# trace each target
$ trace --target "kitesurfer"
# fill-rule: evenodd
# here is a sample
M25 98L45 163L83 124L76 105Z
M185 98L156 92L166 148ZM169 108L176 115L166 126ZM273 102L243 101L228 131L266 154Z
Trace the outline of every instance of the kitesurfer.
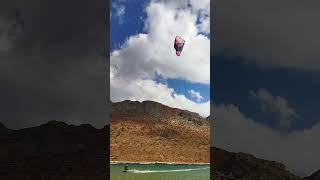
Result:
M128 170L128 165L126 164L123 172L127 172Z

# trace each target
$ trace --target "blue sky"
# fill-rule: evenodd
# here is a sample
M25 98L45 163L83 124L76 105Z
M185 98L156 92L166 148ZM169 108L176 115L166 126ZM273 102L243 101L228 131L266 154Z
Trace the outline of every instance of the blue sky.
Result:
M277 129L277 123L278 119L275 113L266 113L261 111L256 101L252 99L249 92L252 91L256 91L262 88L266 89L275 96L280 96L286 99L292 108L293 108L302 116L292 122L292 130L306 129L311 128L314 124L318 122L318 118L320 114L317 110L318 108L318 99L320 88L320 81L319 74L315 73L309 73L290 70L284 68L274 69L262 69L253 64L245 63L245 57L240 57L228 58L222 53L213 57L214 61L214 65L211 72L215 78L214 79L212 85L212 94L215 94L214 98L214 102L217 103L237 104L242 112L252 118L270 127Z
M132 1L121 0L117 1L111 1L110 38L111 55L111 70L118 77L111 75L111 99L114 101L120 101L125 99L136 100L149 100L160 101L167 105L197 112L201 115L205 116L209 115L210 107L210 35L208 23L210 18L208 8L208 1L199 2L195 1L188 6L187 3L179 3L164 1ZM181 35L186 40L186 44L183 53L180 57L176 56L173 47L174 35ZM134 41L143 41L146 37L155 43L145 42L140 46L139 42ZM159 55L158 56L145 54L147 49ZM163 18L156 15L162 13L167 14L174 14ZM149 89L139 87L146 85L137 85L140 83L148 83ZM172 94L173 98L167 99L166 93ZM166 26L166 22L172 21L171 25ZM155 94L161 91L161 87L165 93ZM118 86L123 83L122 90ZM129 43L136 43L134 46ZM163 47L160 51L158 47ZM155 46L153 49L149 46ZM140 80L149 80L144 82ZM159 83L165 86L159 86ZM157 24L156 22L164 22Z
M170 87L174 89L176 93L185 95L188 98L194 101L196 101L198 100L194 97L190 95L189 90L191 89L196 90L202 94L203 98L200 102L207 102L210 98L210 85L208 84L195 83L191 83L187 81L179 79L169 79L171 78L165 79L157 76L155 79L158 82L165 83Z
M110 11L111 11L110 26L110 46L111 51L115 49L119 48L120 45L123 44L128 37L134 35L138 33L143 32L144 23L143 19L147 18L146 17L146 13L143 10L149 0L143 0L139 1L139 3L136 1L127 1L119 2L112 0L111 2L110 0L111 6ZM125 6L125 12L122 18L125 19L121 22L120 23L119 18L120 17L116 16L118 8L116 7L118 6ZM117 4L117 5L113 5L111 4Z

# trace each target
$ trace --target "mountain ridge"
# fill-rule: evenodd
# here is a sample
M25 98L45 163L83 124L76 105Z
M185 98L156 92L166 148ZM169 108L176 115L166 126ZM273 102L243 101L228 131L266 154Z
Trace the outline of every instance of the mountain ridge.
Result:
M35 127L32 127L15 130L4 128L0 128L0 179L9 179L13 180L18 179L79 179L87 180L92 179L108 179L109 175L108 150L107 138L109 137L109 124L101 129L97 129L91 126L85 125L70 125L60 121L50 121Z
M42 156L27 156L22 158L18 158L15 156L10 156L10 159L4 159L4 149L16 151L3 144L19 143L21 141L15 142L5 142L14 137L18 137L17 133L23 137L28 136L28 132L25 131L26 129L13 130L5 128L0 128L0 142L1 146L0 161L0 179L18 179L29 178L37 180L38 179L53 179L57 178L62 179L109 179L110 175L109 172L108 153L109 145L105 139L109 138L109 125L107 124L100 130L93 127L96 130L98 130L100 135L95 134L94 136L90 135L90 130L82 131L83 135L89 137L89 141L96 141L97 137L103 137L104 140L99 140L96 146L85 147L82 151L78 146L79 151L73 151L78 148L71 148L63 152L54 152L52 157ZM268 167L263 169L277 169L292 177L292 174L287 172L282 164L257 158L249 154L243 153L232 153L219 148L211 147L211 171L211 179L218 180L223 179L227 179L231 180L236 179L245 179L245 173L251 174L256 171L255 169L248 172L246 168L242 169L244 167L252 167L252 164L260 164L260 162L269 162L267 163L261 163ZM78 131L74 129L92 129L90 128L71 125L63 123L65 127L50 126L52 128L67 129L71 128L71 131ZM294 176L294 178L298 179L315 180L319 179L320 170L307 177L301 178ZM269 176L274 177L274 173L267 171L263 173L258 170L259 175L265 175L269 173ZM41 126L32 127L34 130L43 128L45 124L39 125ZM4 129L10 131L8 136L1 133ZM278 177L278 179L291 179L287 177ZM251 159L255 163L251 163L245 159ZM92 150L86 151L85 149L89 148ZM239 160L244 162L239 164ZM83 143L82 139L79 144ZM77 132L73 135L77 136ZM48 138L46 142L50 142ZM56 149L52 149L52 151L56 151ZM229 165L233 163L233 167ZM49 124L55 124L55 122ZM235 177L237 174L239 177ZM56 159L51 159L53 157Z
M58 121L50 121L39 126L15 130L9 129L0 122L0 179L31 179L35 180L40 179L81 179L85 180L100 179L110 179L109 168L110 168L109 157L110 153L109 148L112 149L112 142L108 143L109 136L118 135L113 131L109 129L113 126L108 124L99 129L87 124L79 125L73 125ZM259 179L263 178L268 179L303 179L312 180L319 179L320 171L318 171L309 176L304 178L300 178L287 171L284 165L273 161L267 161L245 153L237 153L229 152L219 148L212 147L208 147L211 165L211 179L218 180L222 179L226 180L241 179ZM143 123L158 123L156 122L166 123L171 122L165 120L147 119L150 117L158 117L158 113L154 114L152 113L145 119L118 119L122 113L110 114L116 119L111 119L111 121L120 123L117 128L121 128L122 123L126 121L133 123L133 124L140 123L139 127L143 130ZM151 137L157 139L166 138L177 135L175 129L165 129L169 126L161 125L154 128L150 129ZM202 126L195 123L182 116L181 122L198 128ZM183 147L178 144L171 145L179 147L175 152L184 151ZM207 147L208 145L205 139L201 147ZM177 118L179 116L179 111L173 111ZM207 151L198 151L199 154L205 154ZM192 138L190 142L194 143L197 141ZM196 130L194 135L201 134ZM158 146L156 139L153 145ZM192 135L191 131L186 135ZM164 154L171 152L164 151ZM209 126L204 123L203 126ZM129 141L122 144L130 143ZM201 158L197 160L205 160Z
M141 101L143 102L126 100L125 101L117 102L111 102L111 116L121 115L125 115L129 116L130 115L135 116L138 114L148 115L154 118L162 119L167 118L171 116L179 116L193 122L198 123L204 120L209 124L209 120L210 116L206 117L201 117L198 113L171 107L157 102L151 101Z
M150 100L138 101L126 100L122 100L124 101L116 101L118 102L109 101L109 102L111 105L116 104L120 104L127 103L136 104L147 105L145 104L153 105L157 105L161 107L161 106L164 107L177 110L182 111L184 111L188 113L197 115L202 117L203 118L208 118L210 115L206 117L201 116L199 113L190 111L190 110L175 108L177 107L172 107L168 105L162 104L162 103Z

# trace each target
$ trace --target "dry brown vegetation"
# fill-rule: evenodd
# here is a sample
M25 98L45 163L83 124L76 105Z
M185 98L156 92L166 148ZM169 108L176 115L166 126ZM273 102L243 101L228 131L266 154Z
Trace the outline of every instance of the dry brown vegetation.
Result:
M144 103L132 102L128 104L118 104L117 107L113 106L113 114L112 112L110 123L110 157L111 161L123 161L146 162L174 162L197 163L209 163L210 159L210 137L209 124L208 120L192 113L180 110L167 107L150 101L152 109L148 108L146 113ZM129 113L132 108L136 110ZM117 112L115 109L119 109ZM152 111L152 114L148 113Z

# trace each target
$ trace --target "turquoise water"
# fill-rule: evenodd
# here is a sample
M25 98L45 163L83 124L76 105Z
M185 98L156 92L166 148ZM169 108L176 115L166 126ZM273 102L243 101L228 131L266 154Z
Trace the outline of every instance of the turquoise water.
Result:
M181 165L159 164L128 164L129 172L123 172L124 168L124 164L111 164L110 174L111 176L111 180L210 180L210 170L209 165Z

